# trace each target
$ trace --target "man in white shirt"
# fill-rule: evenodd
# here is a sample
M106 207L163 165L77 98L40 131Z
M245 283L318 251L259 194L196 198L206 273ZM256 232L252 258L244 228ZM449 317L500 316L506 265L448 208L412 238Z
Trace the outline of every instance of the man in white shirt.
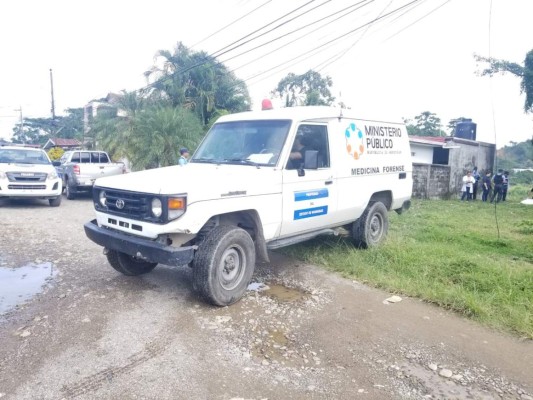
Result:
M463 184L462 189L462 194L461 201L465 201L465 197L468 201L472 200L473 186L475 182L475 179L470 171L469 170L465 176L464 176L462 180Z

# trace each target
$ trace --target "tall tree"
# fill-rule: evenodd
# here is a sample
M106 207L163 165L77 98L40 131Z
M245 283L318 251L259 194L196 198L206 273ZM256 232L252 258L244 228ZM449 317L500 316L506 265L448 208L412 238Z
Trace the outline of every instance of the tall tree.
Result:
M322 77L320 73L309 69L305 74L298 75L290 73L278 83L278 85L272 92L272 94L282 99L285 98L285 106L290 107L304 105L308 106L313 105L332 105L335 99L331 94L330 89L333 84L332 79L328 76Z
M66 138L80 138L83 130L83 108L67 108L65 116L57 116L54 118L23 118L22 130L20 124L13 127L12 139L14 143L43 144L51 137Z
M203 128L195 115L190 111L183 108L168 106L157 106L146 109L134 118L132 128L129 132L128 141L128 148L129 158L135 170L175 165L179 157L179 149L184 146L190 148L195 148L201 139L203 132Z
M409 135L424 136L446 136L446 134L441 128L441 119L434 113L427 111L425 111L420 114L414 117L414 123L410 120L404 120L407 125L407 130Z
M509 61L492 58L484 57L478 55L474 55L476 61L480 62L489 63L488 67L477 73L481 76L492 75L496 73L510 73L520 78L521 80L520 89L521 87L521 93L525 93L526 96L524 104L524 110L526 113L533 112L533 50L530 50L526 55L523 65Z
M240 80L225 66L204 52L196 52L188 48L179 41L173 52L161 50L155 55L160 62L144 74L151 83L149 89L152 96L162 100L167 100L174 106L184 107L193 111L204 125L208 124L213 115L218 111L238 112L250 109L251 101L245 82Z

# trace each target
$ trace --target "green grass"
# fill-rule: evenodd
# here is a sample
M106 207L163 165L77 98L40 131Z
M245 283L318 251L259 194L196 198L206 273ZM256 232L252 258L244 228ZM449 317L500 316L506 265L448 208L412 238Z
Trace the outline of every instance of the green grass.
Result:
M400 216L390 212L389 237L384 244L374 249L356 250L348 239L322 238L284 249L284 253L311 263L323 266L350 278L397 293L417 297L455 311L489 326L513 332L533 339L533 207L520 204L527 190L516 186L506 202L497 204L497 212L500 237L496 226L494 205L480 202L438 201L414 201L410 210Z

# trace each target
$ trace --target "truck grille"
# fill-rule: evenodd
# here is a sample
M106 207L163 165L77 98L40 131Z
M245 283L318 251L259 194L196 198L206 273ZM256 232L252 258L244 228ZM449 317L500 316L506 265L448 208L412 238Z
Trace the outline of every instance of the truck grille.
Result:
M105 189L106 197L106 201L107 211L111 212L111 213L133 219L142 220L151 220L155 219L151 215L150 208L150 204L152 196L147 195L147 194L123 191Z
M6 174L10 182L44 182L47 177L47 173L35 172L36 173L30 172L7 172Z
M25 184L27 185L8 185L8 189L17 190L42 190L46 189L46 185L31 185Z

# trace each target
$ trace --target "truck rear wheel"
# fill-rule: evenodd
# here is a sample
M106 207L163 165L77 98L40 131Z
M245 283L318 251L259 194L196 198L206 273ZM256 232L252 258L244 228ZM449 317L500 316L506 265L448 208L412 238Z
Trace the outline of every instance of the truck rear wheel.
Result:
M245 230L232 226L223 226L213 228L199 246L193 262L193 284L195 289L205 300L214 305L225 306L235 303L243 296L252 277L255 266L255 250L253 240Z
M71 185L68 179L66 179L66 187L65 192L66 190L66 195L67 199L71 200L75 199L76 195L76 188Z
M376 246L384 240L388 231L388 211L384 204L380 202L373 202L375 203L370 203L362 215L353 223L352 230L352 235L355 245L360 248L367 248Z
M149 272L153 270L157 265L157 263L153 263L128 255L124 253L111 250L107 250L106 256L110 265L117 271L125 275L130 276L134 276L144 274Z

